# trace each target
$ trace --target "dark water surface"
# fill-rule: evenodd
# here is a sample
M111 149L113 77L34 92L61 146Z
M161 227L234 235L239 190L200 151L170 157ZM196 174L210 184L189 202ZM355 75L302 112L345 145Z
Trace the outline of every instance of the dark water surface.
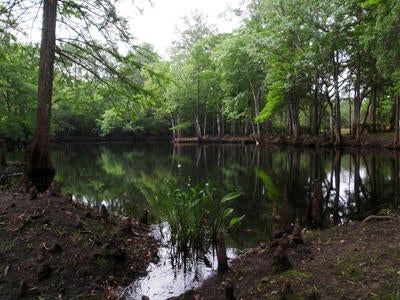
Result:
M182 185L210 184L223 194L233 190L241 190L243 195L230 203L235 215L246 217L227 235L227 245L230 257L234 257L241 249L254 247L268 239L272 225L271 212L275 202L283 216L292 222L299 217L305 227L317 223L327 226L364 218L368 215L398 210L400 198L400 180L399 176L400 154L396 152L341 151L335 150L257 147L253 145L173 145L165 143L154 144L58 145L53 148L53 159L57 170L56 179L62 184L63 192L71 192L76 198L96 207L106 204L110 210L122 215L129 215L138 218L145 209L150 209L149 216L151 223L155 221L157 212L151 210L151 198L173 179ZM176 264L171 266L168 247L160 250L161 263L150 267L149 277L143 278L136 295L133 289L127 289L125 295L130 299L136 299L137 294L146 294L152 299L162 299L179 294L197 284L216 269L216 262L211 252L209 258L211 266L206 267L199 262L184 268ZM155 232L159 233L158 225L154 225ZM164 224L164 231L169 226Z
M384 209L397 209L400 198L399 166L400 162L400 153L394 152L343 151L288 148L281 149L256 147L252 145L207 145L203 146L187 145L174 146L167 143L147 144L70 145L56 146L53 151L53 159L57 170L56 179L62 183L64 192L69 192L98 208L103 202L112 210L120 214L139 217L148 206L148 196L162 187L168 180L176 180L183 185L190 180L191 185L208 183L224 193L240 188L244 195L230 204L238 215L247 214L234 238L235 247L241 249L253 246L267 237L273 203L277 203L281 209L285 209L291 220L299 216L305 226L310 220L310 206L313 196L315 182L319 183L323 194L321 217L324 225L339 224L348 220L358 220Z

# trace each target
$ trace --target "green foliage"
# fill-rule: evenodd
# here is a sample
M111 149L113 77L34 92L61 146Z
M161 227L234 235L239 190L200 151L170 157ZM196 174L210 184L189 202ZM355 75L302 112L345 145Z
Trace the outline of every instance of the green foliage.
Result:
M245 215L233 217L229 219L230 215L235 211L232 208L226 207L226 203L235 199L239 197L242 194L238 192L231 192L222 197L221 201L216 201L218 207L214 208L216 212L214 222L212 222L211 233L212 238L215 240L218 232L221 228L230 228L242 220L245 216Z
M57 136L90 136L131 135L142 137L153 135L173 136L194 135L201 129L201 135L232 134L248 134L267 120L275 133L288 132L297 125L307 132L311 131L310 125L329 130L329 119L338 107L341 120L346 124L349 119L349 110L343 108L343 94L353 98L358 85L363 97L362 120L370 110L365 107L376 90L377 108L375 117L381 129L392 123L392 104L400 89L399 41L400 5L397 0L333 1L264 0L251 2L241 27L231 33L218 34L203 15L197 13L186 19L179 39L173 43L171 61L162 61L149 45L132 45L127 20L117 14L116 2L91 0L87 1L61 1L58 8L60 24L73 36L58 36L52 114L52 131ZM24 142L31 139L35 120L37 86L38 47L21 44L11 33L26 20L17 14L19 10L38 9L39 2L20 1L12 5L4 2L0 22L0 137ZM123 43L129 51L121 55L119 47Z
M35 106L36 102L37 88L36 89L37 78L38 48L13 44L5 46L0 45L0 67L1 71L0 76L0 137L16 141L28 141L32 136L36 110Z
M203 186L197 185L193 187L189 181L186 187L182 188L177 188L175 183L169 182L170 188L165 195L164 193L158 194L155 198L155 203L161 213L160 217L160 221L167 221L170 229L171 236L171 240L176 246L178 250L187 253L191 250L203 250L207 248L208 244L216 239L216 235L219 229L230 228L242 220L245 216L237 217L239 216L230 217L233 213L233 209L226 206L228 202L240 197L240 193L236 192L231 192L221 198L216 197L217 190L213 188L207 183Z
M279 110L283 109L285 103L286 95L283 82L276 82L275 84L270 86L270 90L266 98L267 99L266 104L260 113L255 119L258 122L262 122L266 120L271 118L276 111Z

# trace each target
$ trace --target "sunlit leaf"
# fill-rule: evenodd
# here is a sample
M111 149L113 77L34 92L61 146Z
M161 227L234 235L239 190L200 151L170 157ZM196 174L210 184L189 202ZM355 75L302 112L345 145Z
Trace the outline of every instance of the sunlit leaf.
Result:
M232 227L239 222L246 216L244 215L243 215L239 217L235 217L231 219L229 223L229 227Z

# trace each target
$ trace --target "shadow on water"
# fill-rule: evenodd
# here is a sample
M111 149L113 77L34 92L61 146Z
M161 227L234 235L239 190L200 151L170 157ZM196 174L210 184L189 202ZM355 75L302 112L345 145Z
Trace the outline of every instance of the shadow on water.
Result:
M150 206L155 194L160 198L167 199L167 183L173 181L181 187L190 181L192 185L210 183L222 194L241 189L243 195L229 204L236 216L246 215L244 219L227 234L227 244L231 259L242 249L256 246L270 238L272 225L272 208L277 205L282 216L290 223L298 217L304 226L315 227L336 225L352 220L360 220L371 214L386 213L398 209L400 193L399 166L400 154L396 152L375 152L346 150L314 149L258 147L251 145L172 145L167 143L163 144L59 145L54 147L53 161L57 171L56 180L61 182L64 192L71 192L79 199L98 209L103 203L111 210L121 215L139 218L144 210L149 209L149 221L156 226L160 213L155 206ZM141 281L141 291L152 299L162 299L179 294L195 285L215 271L216 262L212 255L207 257L208 264L190 262L185 269L179 264L171 264L171 254L169 244L164 240L165 246L160 251L161 264L150 266L150 274Z

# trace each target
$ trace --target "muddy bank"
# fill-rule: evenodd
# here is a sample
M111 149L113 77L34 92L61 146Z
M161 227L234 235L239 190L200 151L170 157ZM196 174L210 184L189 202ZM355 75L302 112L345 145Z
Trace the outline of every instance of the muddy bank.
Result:
M236 299L397 299L400 292L400 234L398 230L399 222L397 218L389 220L372 219L365 223L356 222L321 231L309 231L304 234L304 245L290 248L287 254L291 265L288 270L279 272L274 271L272 254L268 247L248 250L232 262L229 272L222 276L216 276L204 282L198 289L190 291L183 295L172 299L231 299L232 295Z
M147 226L129 218L118 218L109 214L106 210L95 210L78 203L73 202L70 195L62 195L47 193L40 195L25 194L12 189L2 187L0 194L0 299L36 299L41 296L45 299L112 299L118 296L119 287L129 286L135 279L145 274L148 263L157 261L158 242L151 236Z

